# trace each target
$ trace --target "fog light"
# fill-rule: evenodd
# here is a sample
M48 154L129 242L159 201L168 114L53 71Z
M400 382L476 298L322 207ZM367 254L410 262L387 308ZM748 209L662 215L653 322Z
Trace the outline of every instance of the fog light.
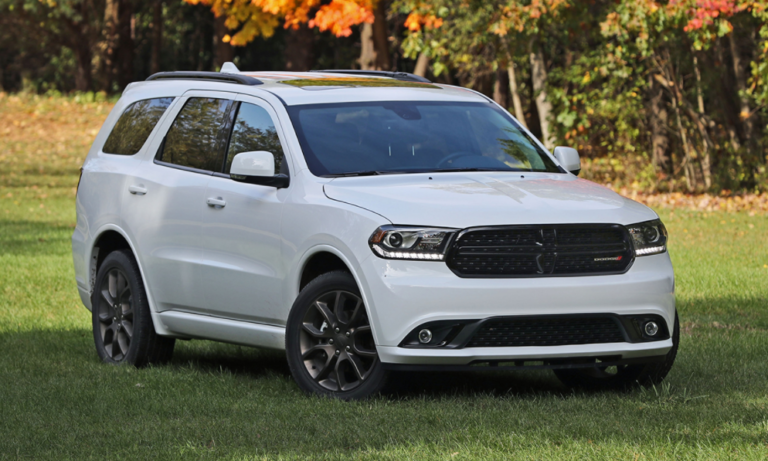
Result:
M419 332L418 336L420 343L425 344L429 343L431 341L432 337L432 332L427 329L423 329Z
M659 329L658 323L651 321L644 323L644 331L646 335L650 336L654 336L658 333Z

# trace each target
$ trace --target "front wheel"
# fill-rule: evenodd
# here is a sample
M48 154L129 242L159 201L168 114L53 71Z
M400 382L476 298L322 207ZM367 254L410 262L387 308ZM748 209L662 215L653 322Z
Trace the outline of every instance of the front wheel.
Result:
M680 339L679 322L677 314L675 312L675 321L672 338L673 345L661 362L656 363L602 367L597 366L593 368L575 369L557 369L553 370L558 379L567 387L588 390L622 390L637 385L656 385L662 382L669 372L676 358Z
M386 382L387 374L379 360L374 342L369 319L359 290L353 277L348 272L336 271L321 275L312 281L301 291L292 308L286 328L286 351L288 363L292 374L299 387L307 393L347 400L363 399L380 391Z

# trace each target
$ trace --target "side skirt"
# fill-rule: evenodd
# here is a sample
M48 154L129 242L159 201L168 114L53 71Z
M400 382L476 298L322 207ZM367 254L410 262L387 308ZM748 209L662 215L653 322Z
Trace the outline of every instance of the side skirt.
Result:
M158 314L167 329L176 334L192 338L213 340L228 343L249 346L262 347L281 350L285 349L285 327L245 322L203 315L172 311L166 311Z

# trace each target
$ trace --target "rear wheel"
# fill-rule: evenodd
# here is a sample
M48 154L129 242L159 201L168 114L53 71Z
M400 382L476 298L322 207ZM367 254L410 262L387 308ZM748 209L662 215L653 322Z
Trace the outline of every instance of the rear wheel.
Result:
M606 367L597 366L593 368L573 369L557 369L553 370L558 379L567 387L588 390L621 390L637 385L646 386L660 384L669 372L676 358L679 344L679 320L676 312L672 339L673 345L662 361L648 364L627 365Z
M302 290L290 313L286 330L286 353L291 372L299 387L307 393L349 400L363 399L380 391L385 383L387 375L379 360L365 306L354 278L348 272L336 271L318 276Z
M104 260L97 274L95 287L92 297L92 318L94 339L97 352L102 361L115 364L129 363L139 367L152 363L162 363L170 360L175 343L174 339L157 335L153 325L144 287L136 262L131 253L123 250L110 253Z

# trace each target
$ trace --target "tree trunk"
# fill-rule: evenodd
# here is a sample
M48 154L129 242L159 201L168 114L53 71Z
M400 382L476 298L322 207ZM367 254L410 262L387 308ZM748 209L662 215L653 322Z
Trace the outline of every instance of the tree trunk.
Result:
M510 87L507 73L501 69L498 69L495 74L494 89L493 97L494 101L507 110L509 106L509 87Z
M92 90L92 71L91 73L92 55L90 45L87 40L76 40L73 47L75 52L77 66L75 78L75 90L84 92Z
M422 77L426 77L426 75L429 65L429 58L425 52L421 52L418 57L415 68L414 74Z
M162 45L162 39L163 33L162 29L163 23L163 0L154 0L152 6L153 10L152 23L152 45L151 54L150 71L152 74L160 72L160 64Z
M704 147L704 155L701 161L702 174L704 179L706 188L709 189L711 186L711 159L710 150L714 147L710 139L703 120L706 116L704 105L700 70L697 57L692 49L694 70L696 79L696 87L698 111L695 118L698 127L701 134Z
M507 70L511 96L514 108L515 116L522 125L527 127L517 84L514 64L511 59L510 60Z
M391 66L389 48L389 36L387 18L387 9L386 0L379 0L374 9L373 40L375 51L375 66L377 70L389 70Z
M652 154L652 162L656 171L668 174L671 172L671 161L669 149L669 138L667 132L668 114L664 100L664 95L662 86L651 77L649 80L649 89L648 106L649 122L651 134Z
M298 29L289 29L286 41L285 62L285 67L287 71L303 72L311 70L314 65L314 55L313 51L314 43L314 32L303 23Z
M547 74L543 53L539 43L532 41L530 44L530 53L529 55L532 68L531 70L534 95L541 129L541 139L545 146L551 150L554 146L554 140L552 139L549 121L551 110L551 105L547 100L546 86Z
M120 0L118 4L118 26L119 40L118 44L116 68L118 69L117 81L121 90L134 80L133 69L134 52L133 29L133 4L132 0Z
M375 69L376 53L373 40L373 25L365 22L362 26L360 35L361 39L361 54L359 60L360 68L363 70L371 70Z
M117 52L119 45L119 6L120 0L106 0L104 14L104 38L103 53L101 69L101 82L102 90L108 92L112 91L112 85L117 72L116 66L117 58Z
M737 133L738 119L738 109L735 104L733 94L733 81L729 72L718 72L720 79L720 84L715 87L719 94L713 101L717 103L725 116L724 125L728 133L731 146L734 152L738 152L741 148L741 142ZM721 38L715 40L714 47L716 60L715 65L718 67L727 66L726 59Z
M225 24L226 16L222 14L221 16L214 19L214 63L213 61L214 70L220 69L224 63L232 61L234 57L234 49L228 42L224 42L223 40L225 36L229 35L229 30Z
M753 144L754 124L749 103L749 99L746 93L747 89L747 80L745 67L748 63L742 59L738 46L734 30L728 37L731 53L736 85L740 106L739 118L743 128L744 140L746 144Z
M694 71L696 79L696 89L697 97L698 109L701 114L705 113L702 89L701 76L697 56L694 54L693 59ZM693 50L691 51L695 54L695 51Z

